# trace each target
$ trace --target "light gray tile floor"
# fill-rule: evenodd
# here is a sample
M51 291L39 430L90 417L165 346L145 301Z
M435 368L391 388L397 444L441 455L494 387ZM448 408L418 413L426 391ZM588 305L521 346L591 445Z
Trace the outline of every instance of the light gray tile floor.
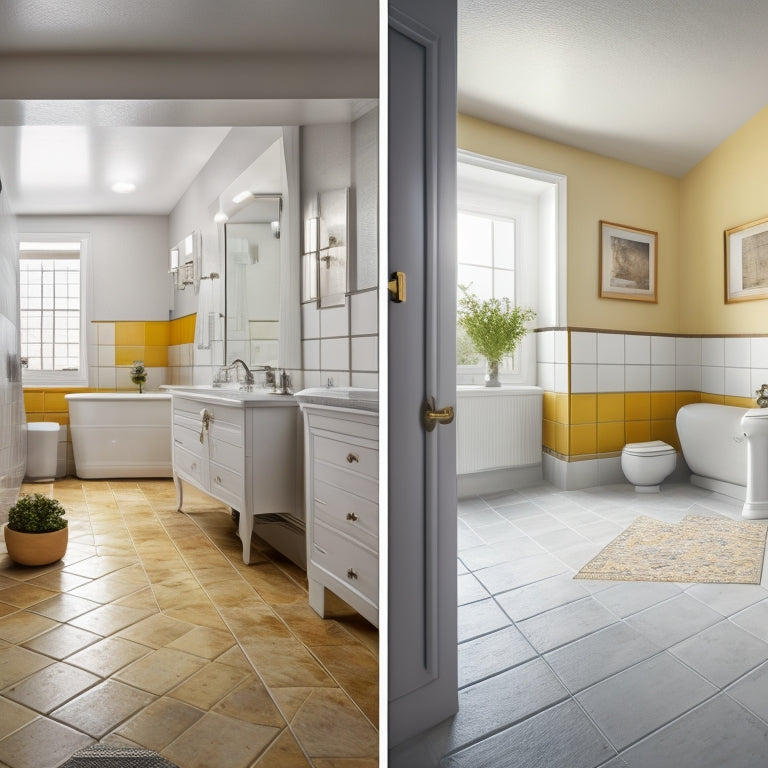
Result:
M685 584L573 580L574 574L640 514L675 522L690 514L740 519L741 502L685 484L668 484L657 494L639 495L624 484L565 492L546 485L459 502L459 714L390 752L389 768L532 768L624 768L752 766L767 764L768 753L768 568L764 568L762 585Z

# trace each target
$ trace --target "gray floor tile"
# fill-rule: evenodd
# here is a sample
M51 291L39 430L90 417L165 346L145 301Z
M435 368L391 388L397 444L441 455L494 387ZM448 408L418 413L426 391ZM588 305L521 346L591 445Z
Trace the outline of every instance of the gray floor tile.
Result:
M535 713L566 699L569 694L541 658L532 661L499 674L489 679L468 687L459 692L459 712L455 717L443 724L445 731L445 752L456 750L486 735L515 724Z
M575 572L579 570L597 555L603 548L603 544L595 542L574 545L557 551L557 557L571 570Z
M457 508L458 516L462 517L471 512L488 509L489 505L485 501L478 497L470 497L466 498L458 499Z
M458 605L463 605L490 597L487 591L472 573L466 573L457 577Z
M458 641L463 642L470 639L493 631L509 625L510 621L493 599L489 599L458 607Z
M547 612L518 623L518 627L537 650L543 653L585 636L616 622L617 618L592 597L587 597L580 600Z
M478 546L466 549L459 553L459 557L470 570L478 570L509 562L521 558L545 554L544 548L525 535L524 535L512 541L502 542L491 544L484 543Z
M684 593L665 602L635 614L626 619L627 623L661 647L669 647L722 620L722 615Z
M768 722L768 697L765 693L768 689L768 662L764 664L733 684L727 690L727 694L763 720Z
M697 768L754 768L765 764L768 753L768 730L764 724L724 694L720 694L647 739L634 746L621 755L630 768L664 768L690 766Z
M476 575L489 591L494 594L506 591L554 576L567 570L563 563L550 554L544 554L521 558L511 562L507 562L477 571Z
M480 495L480 497L490 506L494 508L511 504L523 503L527 500L519 491L513 490Z
M585 597L589 594L579 582L573 580L572 576L568 573L545 579L517 589L499 594L496 599L505 612L515 621L520 621L549 610Z
M475 531L479 531L485 526L495 524L504 520L496 511L488 507L481 509L473 509L461 514L462 521Z
M721 688L727 685L761 664L768 656L768 645L751 634L730 622L725 620L684 641L669 650L674 655L714 684Z
M606 544L616 538L626 527L607 520L602 521L574 526L576 530L588 539L594 542Z
M596 597L603 605L619 617L624 618L681 594L681 590L676 584L664 582L624 582L599 593Z
M575 693L651 657L659 652L658 647L623 622L619 622L545 655L545 659L568 688Z
M588 539L570 528L564 527L539 533L532 533L531 538L538 544L543 547L548 551L553 552L563 549L581 544L588 543Z
M460 552L467 549L483 545L485 542L474 530L470 528L460 520L457 532L457 551Z
M725 616L730 616L750 606L768 598L768 593L761 585L743 584L695 584L687 588L686 593L707 605Z
M521 517L514 520L515 525L524 532L530 535L556 530L564 528L562 522L550 514L541 512L531 517Z
M515 626L509 626L489 634L458 645L458 671L460 688L479 681L536 657L537 653Z
M750 632L760 639L764 641L768 642L768 599L749 607L742 611L731 616L731 621Z
M477 768L481 766L493 766L499 768L593 768L604 763L615 752L578 707L570 700L551 708L511 728L486 739L442 760L439 768Z
M503 505L495 505L496 511L506 519L514 521L521 518L526 518L542 514L545 511L537 504L529 499L518 503Z
M717 693L717 689L667 653L661 653L578 694L576 698L610 741L619 751L666 724L703 701Z

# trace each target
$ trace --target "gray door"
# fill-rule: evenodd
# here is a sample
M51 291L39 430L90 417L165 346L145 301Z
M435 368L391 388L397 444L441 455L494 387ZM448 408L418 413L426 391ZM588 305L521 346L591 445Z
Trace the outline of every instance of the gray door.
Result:
M388 321L389 479L389 745L393 746L457 712L456 549L456 501L455 424L440 424L430 432L422 426L423 403L433 397L436 410L455 405L456 207L456 0L391 0L389 29L388 270L406 274L406 301L389 305Z

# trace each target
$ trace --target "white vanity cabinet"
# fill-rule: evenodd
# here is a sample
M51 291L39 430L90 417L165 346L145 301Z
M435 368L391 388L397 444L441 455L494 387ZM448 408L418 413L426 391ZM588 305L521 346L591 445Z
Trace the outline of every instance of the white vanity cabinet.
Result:
M297 402L291 397L234 391L220 395L189 391L173 391L172 401L173 463L174 479L177 491L177 508L181 511L183 500L182 481L186 481L239 512L239 532L243 547L243 562L249 563L251 538L255 515L275 514L299 516L302 502L297 488L299 479L297 457L299 442Z
M327 397L320 403L303 398L299 393L305 424L305 473L307 528L307 570L310 606L321 616L325 616L325 589L331 590L372 623L378 627L378 538L379 520L378 497L378 402L363 404L368 410L350 407L346 404L335 405L333 398Z

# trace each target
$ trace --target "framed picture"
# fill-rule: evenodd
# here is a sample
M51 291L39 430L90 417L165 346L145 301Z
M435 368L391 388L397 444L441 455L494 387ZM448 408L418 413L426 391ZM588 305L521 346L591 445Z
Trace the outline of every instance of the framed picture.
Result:
M768 298L768 217L725 230L725 302L728 303Z
M641 301L657 303L657 232L600 221L600 273L599 294L600 298L609 298Z

